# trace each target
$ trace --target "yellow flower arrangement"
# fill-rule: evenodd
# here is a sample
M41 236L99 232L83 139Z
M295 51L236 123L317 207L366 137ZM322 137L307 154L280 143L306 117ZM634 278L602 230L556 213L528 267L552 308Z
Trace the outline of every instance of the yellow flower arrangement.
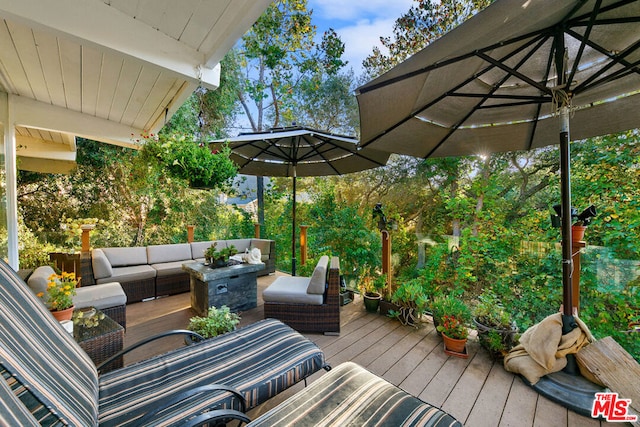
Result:
M55 311L59 311L67 309L73 306L73 302L72 298L76 293L77 279L76 281L75 273L63 272L60 274L52 274L48 279L49 281L47 285L47 298L46 303L50 310ZM44 293L42 292L37 295L40 297L44 297Z

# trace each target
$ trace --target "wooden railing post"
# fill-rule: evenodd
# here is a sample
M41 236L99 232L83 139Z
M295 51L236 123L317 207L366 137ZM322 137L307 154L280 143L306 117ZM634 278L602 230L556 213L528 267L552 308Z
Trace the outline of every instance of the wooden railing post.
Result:
M188 243L192 243L194 240L194 232L195 226L193 225L187 225L187 241Z
M301 225L300 228L300 253L301 265L305 265L307 258L307 230L308 226L306 225Z

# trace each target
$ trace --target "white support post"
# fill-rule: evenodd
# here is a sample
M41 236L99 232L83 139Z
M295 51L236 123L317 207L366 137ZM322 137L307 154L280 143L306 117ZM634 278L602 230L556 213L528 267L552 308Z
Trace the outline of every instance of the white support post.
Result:
M5 184L6 195L7 231L8 238L7 243L7 258L8 263L13 269L17 271L19 267L18 246L17 194L17 177L16 154L16 141L11 94L3 94L2 98L5 105L2 121L4 128Z

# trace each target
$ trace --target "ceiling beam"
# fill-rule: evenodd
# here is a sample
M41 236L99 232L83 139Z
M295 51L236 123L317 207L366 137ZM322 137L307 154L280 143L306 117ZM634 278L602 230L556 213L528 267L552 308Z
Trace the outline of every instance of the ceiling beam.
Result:
M104 119L44 103L28 98L13 95L11 99L14 121L13 125L41 129L56 132L66 133L114 145L131 148L141 148L134 140L144 134L145 130L124 125Z
M100 1L72 0L59 0L48 2L37 0L0 0L0 15L25 23L35 28L69 38L81 44L90 44L94 46L111 50L171 71L192 82L200 83L205 87L214 90L219 86L220 72L210 60L211 53L203 53L135 19Z

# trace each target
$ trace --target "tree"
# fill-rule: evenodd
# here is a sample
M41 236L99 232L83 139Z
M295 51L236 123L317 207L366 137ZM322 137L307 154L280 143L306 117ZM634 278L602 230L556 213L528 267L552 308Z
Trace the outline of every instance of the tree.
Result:
M311 22L312 14L307 9L307 0L280 0L272 3L251 29L242 39L237 52L237 58L242 73L239 77L238 98L254 132L263 130L267 127L276 127L290 124L296 121L294 113L295 95L303 81L305 85L324 74L333 75L345 64L339 59L344 50L344 46L334 31L330 30L323 35L320 46L314 40L316 28Z
M370 78L376 77L423 48L491 3L493 0L444 0L440 1L428 0L416 0L417 4L411 7L409 11L396 20L393 31L393 37L380 37L381 44L389 51L385 54L380 48L374 47L373 52L363 62L365 70Z

